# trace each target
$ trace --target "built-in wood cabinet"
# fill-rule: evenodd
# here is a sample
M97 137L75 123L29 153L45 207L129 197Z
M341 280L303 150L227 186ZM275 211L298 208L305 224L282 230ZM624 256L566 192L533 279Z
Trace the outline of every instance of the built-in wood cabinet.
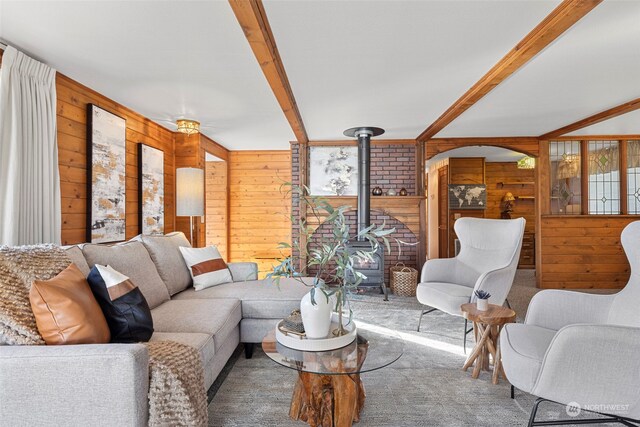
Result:
M529 269L535 268L535 233L524 232L523 240L518 268Z

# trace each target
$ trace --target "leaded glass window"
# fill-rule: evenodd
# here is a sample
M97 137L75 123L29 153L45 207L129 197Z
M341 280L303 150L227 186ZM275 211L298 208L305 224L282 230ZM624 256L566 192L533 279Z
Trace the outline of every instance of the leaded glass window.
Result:
M640 214L640 141L636 140L631 141L627 141L627 191L628 213L631 214Z
M588 141L589 199L589 214L620 214L620 169L619 146L618 141L597 140L599 141Z
M551 175L550 179L551 187L551 214L581 214L581 166L580 145L580 141L555 141L550 143L550 149Z

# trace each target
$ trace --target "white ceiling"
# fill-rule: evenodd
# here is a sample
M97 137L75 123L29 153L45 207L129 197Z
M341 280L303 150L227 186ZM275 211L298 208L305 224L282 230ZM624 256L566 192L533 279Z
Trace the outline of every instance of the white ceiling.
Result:
M526 155L512 150L499 147L487 146L469 146L467 147L462 147L450 150L446 152L437 154L426 162L426 170L432 165L445 158L459 158L480 157L484 157L486 162L492 163L495 162L516 162Z
M294 136L273 94L227 1L45 1L41 2L0 0L0 38L49 64L61 72L136 111L169 127L175 119L183 116L202 121L204 134L232 149L287 149Z
M366 125L386 128L385 138L415 138L512 48L557 5L559 1L304 1L294 2L265 0L265 9L310 139L334 139L342 137L342 131L350 127Z
M605 1L580 20L560 38L522 68L473 106L436 136L438 137L495 136L537 136L564 126L604 110L640 97L640 1ZM639 133L637 123L635 133Z
M590 126L589 126L568 134L569 135L619 135L640 134L640 109Z
M309 137L313 140L342 138L342 130L353 126L370 125L386 128L385 138L415 138L559 4L560 0L376 1L265 0L265 8ZM28 1L0 0L0 38L50 65L74 79L170 128L175 118L186 117L202 121L204 133L230 149L287 149L294 136L226 0L197 1ZM554 43L442 131L438 137L539 135L640 96L640 1L605 1ZM576 133L640 133L637 113L631 113Z

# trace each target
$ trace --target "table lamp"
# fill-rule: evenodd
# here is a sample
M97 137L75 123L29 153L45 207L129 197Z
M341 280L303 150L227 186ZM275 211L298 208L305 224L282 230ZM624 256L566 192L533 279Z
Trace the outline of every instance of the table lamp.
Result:
M194 221L194 217L204 216L204 169L186 167L186 168L176 168L176 216L190 216L190 243L195 247L193 235Z

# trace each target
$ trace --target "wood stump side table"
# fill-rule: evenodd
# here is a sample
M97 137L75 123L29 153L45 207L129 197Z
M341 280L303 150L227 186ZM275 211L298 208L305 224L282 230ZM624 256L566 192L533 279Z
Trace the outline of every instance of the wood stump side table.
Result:
M306 422L313 427L348 427L360 420L360 413L364 405L365 389L359 374L383 368L396 361L403 353L403 340L398 336L389 336L368 331L358 332L357 339L347 346L333 350L316 352L291 349L277 342L274 331L270 331L263 340L262 347L267 356L275 362L298 372L298 377L293 391L289 413L289 418Z
M499 335L502 329L505 324L515 322L516 314L512 309L492 304L489 304L488 310L482 311L477 310L476 303L469 303L461 305L461 310L465 318L473 322L474 333L476 344L463 367L465 371L473 365L472 378L477 379L482 370L490 371L490 357L493 361L492 384L498 384L500 374L506 381L506 376L502 367L501 358L501 352L499 342Z

